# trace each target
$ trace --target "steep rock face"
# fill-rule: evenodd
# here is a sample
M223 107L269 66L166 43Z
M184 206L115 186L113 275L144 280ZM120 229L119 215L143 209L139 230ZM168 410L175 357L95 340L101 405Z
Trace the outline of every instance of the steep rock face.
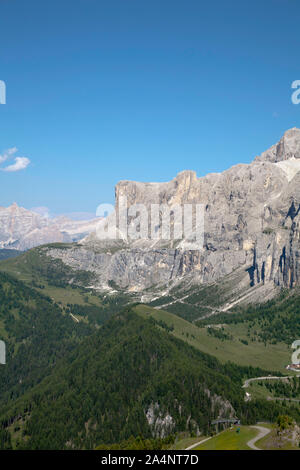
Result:
M300 209L300 129L290 129L277 144L250 163L237 165L219 174L210 174L198 179L194 171L184 171L171 181L166 183L145 183L122 181L116 187L116 207L122 196L126 196L128 205L143 203L148 207L152 203L166 204L170 206L177 204L203 204L205 209L205 235L203 248L196 250L187 250L184 241L166 241L140 240L123 242L118 246L98 240L96 236L92 235L83 240L78 246L64 253L53 250L47 254L61 258L66 263L81 269L92 270L98 278L99 288L112 279L123 288L140 291L150 287L178 281L188 276L193 278L198 283L214 282L238 269L245 273L249 287L261 285L292 287L299 283L300 275L299 257L300 253L299 235Z
M259 157L256 158L256 161L269 161L274 163L283 161L291 159L291 158L300 159L300 134L299 129L295 128L288 130L280 140L280 141L265 152Z
M160 404L152 402L145 412L146 418L151 430L153 437L158 437L163 438L172 433L176 428L176 420L166 409L162 410ZM232 405L229 401L218 395L213 393L209 389L205 389L204 392L209 399L207 403L210 408L211 415L217 417L217 419L229 419L236 418L236 412ZM199 437L202 433L200 430L199 423L189 415L186 420L186 429L191 429ZM183 406L178 402L174 404L181 419Z
M99 219L88 221L74 221L64 217L60 217L53 219L46 218L36 213L23 208L14 203L9 208L0 207L0 248L24 250L43 244L57 242L69 242L78 241L94 230Z

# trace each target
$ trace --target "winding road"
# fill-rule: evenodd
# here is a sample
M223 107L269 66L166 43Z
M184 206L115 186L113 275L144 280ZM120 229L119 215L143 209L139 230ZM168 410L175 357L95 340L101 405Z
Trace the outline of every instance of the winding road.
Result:
M257 381L270 380L283 380L290 379L294 377L295 376L292 375L288 376L280 376L282 377L270 376L260 377L252 378L245 380L244 384L243 384L242 388L247 388L251 382Z
M254 450L262 450L255 445L256 442L270 433L270 429L260 426L252 426L250 427L259 431L259 432L256 437L255 437L247 442L248 447Z

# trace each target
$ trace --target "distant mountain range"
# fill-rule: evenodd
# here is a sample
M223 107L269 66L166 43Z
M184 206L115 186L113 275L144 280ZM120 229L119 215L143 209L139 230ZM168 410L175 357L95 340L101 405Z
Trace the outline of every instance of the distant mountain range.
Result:
M96 226L100 218L76 221L64 216L53 218L45 217L37 213L18 206L15 202L7 208L0 206L0 249L15 249L23 251L39 245L56 242L75 242L80 240L95 230Z

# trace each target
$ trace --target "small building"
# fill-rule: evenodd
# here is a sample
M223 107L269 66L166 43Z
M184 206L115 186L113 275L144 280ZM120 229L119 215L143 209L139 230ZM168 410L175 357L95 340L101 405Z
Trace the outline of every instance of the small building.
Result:
M299 371L300 373L300 364L289 364L291 365L287 365L286 368L288 370L297 371L297 372Z

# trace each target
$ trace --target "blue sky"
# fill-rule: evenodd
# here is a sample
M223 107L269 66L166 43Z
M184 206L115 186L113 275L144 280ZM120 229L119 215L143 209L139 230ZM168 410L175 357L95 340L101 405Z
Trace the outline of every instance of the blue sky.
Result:
M0 205L5 206L15 201L24 207L47 206L54 213L81 211L94 212L99 203L114 201L114 185L121 179L145 181L167 181L184 169L193 169L200 176L210 172L221 171L240 162L247 163L278 140L286 129L300 125L300 107L291 103L291 83L300 78L300 38L299 33L300 5L297 0L232 1L120 0L53 0L46 2L35 0L1 0L0 5L0 79L7 83L7 105L0 105L0 153L15 147L19 149L0 166L15 164L15 157L26 157L31 161L25 170L0 172Z

